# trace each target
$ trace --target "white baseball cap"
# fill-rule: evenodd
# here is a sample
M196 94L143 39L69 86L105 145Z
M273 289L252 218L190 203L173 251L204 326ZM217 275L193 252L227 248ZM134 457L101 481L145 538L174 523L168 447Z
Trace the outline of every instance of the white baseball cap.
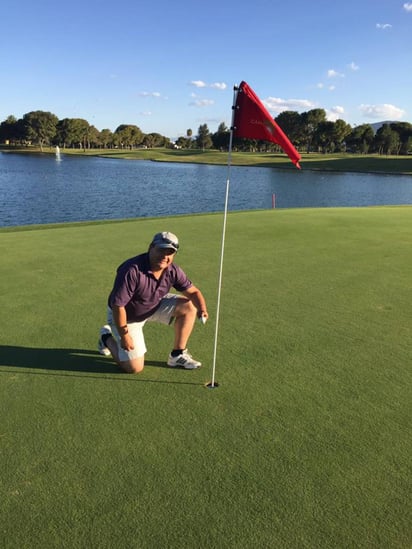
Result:
M165 249L167 248L172 249L176 252L179 247L179 243L178 239L176 235L170 232L161 232L154 235L151 245L156 247Z

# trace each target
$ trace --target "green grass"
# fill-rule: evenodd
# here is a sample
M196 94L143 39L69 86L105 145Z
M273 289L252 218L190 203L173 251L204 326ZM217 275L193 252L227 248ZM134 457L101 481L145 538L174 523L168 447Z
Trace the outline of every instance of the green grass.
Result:
M3 321L0 336L0 529L3 548L263 548L410 548L412 544L411 519L411 442L412 254L412 209L408 207L275 210L228 214L216 376L219 388L204 388L211 377L222 214L0 230L0 300ZM182 244L177 260L206 294L212 319L192 334L190 349L205 365L198 371L175 371L163 367L173 335L168 327L151 325L146 330L148 349L146 369L138 376L120 374L112 362L94 351L98 331L105 318L105 300L119 262L145 248L154 232L166 229L179 234Z
M342 153L330 154L302 153L301 169L307 170L380 173L408 174L412 176L412 155L404 156L385 156L374 154L366 155ZM115 149L106 150L98 149L85 150L73 149L62 149L63 154L90 156L100 156L109 158L147 160L162 162L198 163L217 165L228 165L228 153L215 150L208 150L202 151L198 149L188 150L177 150L162 148L148 149L123 150ZM296 170L294 166L285 154L232 152L231 164L242 166L269 167ZM0 150L24 153L28 152L41 154L40 149L33 147L29 149L25 148L19 149L3 146ZM55 154L54 147L45 147L42 154Z

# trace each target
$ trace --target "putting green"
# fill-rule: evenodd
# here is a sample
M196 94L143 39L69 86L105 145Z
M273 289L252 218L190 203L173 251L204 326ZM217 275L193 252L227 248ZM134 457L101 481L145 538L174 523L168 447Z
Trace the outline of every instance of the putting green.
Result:
M84 547L119 548L267 547L280 548L325 547L406 548L411 546L410 454L412 311L412 239L411 207L279 210L229 213L227 228L216 366L217 389L204 388L211 375L222 224L222 214L0 230L0 301L3 320L0 335L0 529L5 548ZM165 326L149 325L146 331L148 350L145 370L138 376L121 374L110 360L96 354L97 331L104 322L106 300L118 263L146 248L154 232L170 229L182 241L177 260L208 299L211 318L205 326L197 324L190 341L190 351L205 364L199 371L168 370L164 363L170 348L172 332Z

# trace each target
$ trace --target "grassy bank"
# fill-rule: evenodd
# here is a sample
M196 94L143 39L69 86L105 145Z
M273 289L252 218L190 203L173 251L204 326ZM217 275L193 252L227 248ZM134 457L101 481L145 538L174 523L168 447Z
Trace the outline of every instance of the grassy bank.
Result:
M385 173L403 174L412 175L412 156L393 156L338 154L312 154L302 154L301 165L303 169L326 171ZM91 156L100 156L110 158L145 160L164 162L198 163L226 165L228 161L228 153L214 150L203 151L199 150L175 150L163 149L137 149L132 151L120 150L109 150L95 149L89 150L65 149L61 152L65 154ZM285 154L244 153L232 152L232 164L242 166L271 167L296 170L296 169ZM46 154L54 154L54 148L44 148L43 153L37 148L21 149L4 148L0 150L24 153Z
M1 469L0 528L4 548L78 547L121 548L318 548L323 547L408 548L412 545L410 483L411 346L412 342L411 244L412 240L411 207L275 210L229 214L226 243L216 378L221 386L212 390L204 387L211 375L222 216L218 214L94 224L0 230L0 301L4 320L0 334L0 465ZM99 327L104 321L105 303L117 263L145 248L154 232L167 229L177 233L183 242L177 259L208 298L211 318L206 326L196 326L189 348L205 365L198 371L176 371L163 367L173 335L166 326L147 326L147 366L140 376L120 374L112 362L94 351Z

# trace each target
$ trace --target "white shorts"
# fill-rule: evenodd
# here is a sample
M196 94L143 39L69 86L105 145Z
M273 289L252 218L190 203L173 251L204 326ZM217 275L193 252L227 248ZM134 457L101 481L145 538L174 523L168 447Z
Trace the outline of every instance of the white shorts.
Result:
M108 306L107 315L107 322L111 327L113 336L116 340L119 352L119 361L124 362L144 356L147 350L144 339L143 328L146 322L157 322L168 325L172 324L175 309L179 295L168 293L161 301L160 305L154 314L145 320L140 322L135 322L127 323L128 331L134 342L134 349L131 351L127 351L122 348L120 342L120 337L114 322L112 311Z

